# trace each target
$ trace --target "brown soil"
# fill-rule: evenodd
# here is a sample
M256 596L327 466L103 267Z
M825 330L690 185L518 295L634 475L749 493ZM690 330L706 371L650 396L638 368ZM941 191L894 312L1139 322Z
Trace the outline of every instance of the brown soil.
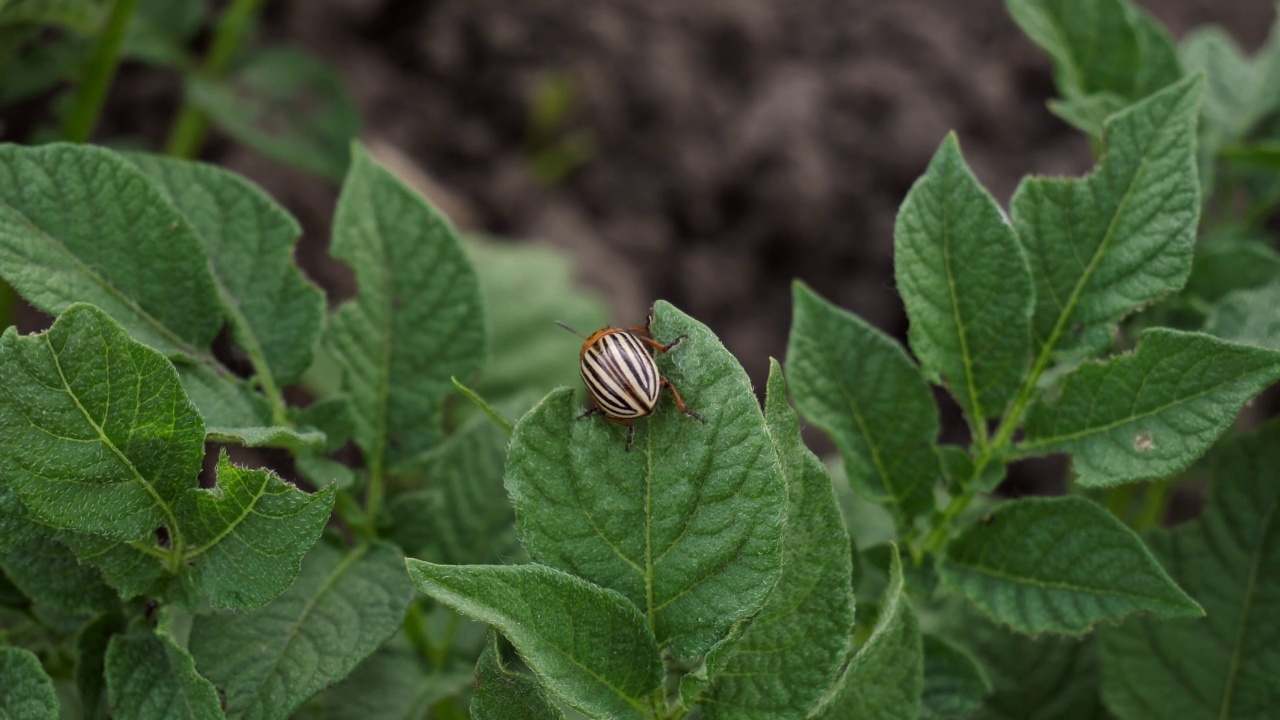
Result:
M339 68L365 119L365 139L397 148L435 179L460 224L511 237L535 237L569 250L581 260L583 279L609 297L618 323L638 323L654 298L666 298L712 326L761 386L769 356L783 357L791 310L790 283L795 277L894 336L905 337L906 321L892 280L892 229L897 206L946 133L955 129L969 163L998 200L1005 203L1023 174L1079 174L1092 164L1086 143L1044 107L1053 92L1047 59L1014 25L1000 0L705 0L525 0L493 3L470 0L278 0L267 5L262 42L297 44ZM214 141L207 156L255 179L297 214L307 231L300 257L311 276L340 293L350 278L323 253L337 189L228 142ZM1251 50L1260 44L1273 16L1271 0L1147 0L1141 3L1179 36L1200 23L1219 22ZM556 182L538 178L532 157L549 140L530 138L530 115L539 93L558 80L567 82L574 100L549 142L575 135L591 148L583 161ZM161 139L172 112L175 84L125 73L112 101L123 130Z
M771 356L783 356L790 313L790 281L796 277L890 333L903 336L906 324L891 274L892 229L896 207L947 131L956 130L969 163L1000 202L1006 201L1022 175L1080 173L1091 165L1087 144L1044 108L1053 92L1047 59L1013 24L1000 0L901 0L891 3L868 0L616 0L600 3L545 0L493 4L466 0L335 0L323 2L271 3L268 39L298 43L340 68L366 119L366 136L399 147L471 208L462 220L480 229L514 237L537 237L576 253L583 261L583 278L610 297L618 322L637 322L653 298L667 298L713 327L759 383ZM538 91L556 78L567 78L575 99L562 131L590 138L590 157L558 182L540 181L532 169L528 119ZM1269 0L1165 0L1143 4L1178 35L1201 22L1220 22L1249 48L1259 45L1273 14ZM299 183L297 175L234 150L225 161L242 168L301 214L312 241L322 245L333 194L323 182ZM309 268L324 280L333 270L314 262Z

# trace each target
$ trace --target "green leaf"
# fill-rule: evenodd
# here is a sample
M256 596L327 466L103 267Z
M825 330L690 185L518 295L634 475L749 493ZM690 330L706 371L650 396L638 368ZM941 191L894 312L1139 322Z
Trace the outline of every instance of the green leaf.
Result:
M0 25L21 24L52 24L87 33L95 31L101 15L101 3L96 0L7 0L0 3Z
M316 545L303 560L301 574L291 587L269 604L250 613L199 615L192 626L189 648L202 672L223 693L227 718L262 720L285 718L303 702L328 685L343 679L399 628L413 591L404 574L402 555L392 545L366 545L345 553L323 542Z
M470 713L473 720L505 720L519 717L523 720L563 720L564 715L546 695L543 687L535 678L507 667L503 658L498 634L491 631L489 640L477 663L475 673L475 687L470 706Z
M196 74L190 77L187 89L189 101L207 115L211 123L241 142L273 158L335 181L341 180L348 167L350 142L359 134L360 121L358 111L333 68L308 54L294 48L273 48L246 55L227 76L215 79Z
M429 667L418 650L400 633L386 643L325 695L324 716L328 720L402 720L425 717L430 706L444 698L456 695L472 683L471 667L460 665L444 670Z
M603 302L595 295L577 287L573 279L575 268L567 255L552 248L525 243L517 244L469 236L464 246L475 265L484 306L490 352L479 379L473 386L479 395L495 402L534 390L540 396L554 387L579 384L577 365L565 361L567 350L579 342L552 324L556 319L586 334L607 324L607 312Z
M123 328L95 307L75 304L45 333L20 338L11 328L0 341L0 465L7 485L42 522L67 531L59 536L83 560L99 567L124 597L166 592L163 586L170 578L208 596L215 607L254 607L281 593L297 573L298 560L323 529L334 501L332 487L308 497L265 471L240 471L224 459L219 466L218 487L196 489L205 435L197 411L185 398L173 368L158 352L129 339ZM34 554L49 573L37 586L56 591L73 603L94 600L82 587L95 587L96 571L80 566L69 556L56 562L46 553L59 552L57 543L44 539L45 550ZM73 492L79 502L64 501Z
M452 390L450 376L465 377L479 367L485 354L484 321L476 278L453 230L443 216L374 161L363 149L357 149L337 207L331 253L354 268L359 286L359 296L339 307L330 318L325 342L343 370L354 418L354 436L373 475L436 446L440 438L440 403Z
M310 365L324 319L325 303L324 293L304 277L294 262L293 249L302 230L295 219L261 190L244 179L212 165L137 153L126 157L143 170L196 231L211 264L215 284L236 343L247 352L261 383L274 389L295 383Z
M205 418L207 440L250 446L282 447L295 450L318 447L328 441L322 434L312 431L301 431L286 426L273 424L270 407L265 397L255 392L247 382L227 375L225 370L211 365L186 362L177 357L175 361L184 391Z
M1195 162L1195 120L1201 80L1198 76L1186 79L1111 117L1105 125L1107 148L1097 171L1084 179L1025 179L1012 200L1011 212L1014 226L1030 260L1037 298L1032 330L1037 352L1094 352L1106 346L1118 321L1137 308L1181 287L1189 273L1200 202Z
M1135 70L1133 82L1135 91L1130 99L1136 100L1151 94L1177 81L1186 75L1195 73L1185 69L1181 61L1176 43L1169 31L1152 15L1136 3L1123 2L1137 38L1141 63Z
M1274 311L1280 305L1280 275L1268 284L1228 294L1213 307L1205 323L1205 331L1226 340L1280 351L1280 319Z
M105 676L106 653L112 637L123 630L123 619L116 614L103 614L85 626L76 638L76 651L75 674L76 688L80 702L82 720L110 720L108 693Z
M125 56L138 59L144 62L183 70L194 64L188 47L203 23L209 9L202 0L138 0L137 7L129 25L121 52Z
M91 36L86 35L64 34L59 37L51 37L39 27L27 24L8 24L0 14L0 47L8 54L7 63L0 79L0 104L11 107L21 102L31 100L76 77L84 65L90 49Z
M1280 276L1280 254L1270 247L1268 237L1249 234L1230 235L1224 234L1203 238L1198 244L1191 274L1182 295L1191 295L1210 303L1216 302L1232 292L1260 287Z
M1072 456L1079 484L1090 487L1114 485L1135 480L1164 477L1183 470L1204 453L1218 436L1229 427L1243 404L1280 377L1280 352L1226 342L1203 334L1153 328L1144 332L1136 350L1104 364L1085 364L1063 378L1058 399L1044 399L1029 410L1025 424L1026 440L1017 447L1023 453L1069 452Z
M1110 92L1129 100L1136 100L1178 79L1182 75L1172 38L1150 16L1123 0L1006 0L1006 7L1013 18L1030 38L1043 48L1053 61L1056 85L1063 96L1070 98L1102 92Z
M48 314L60 314L74 302L89 302L100 307L125 326L135 338L164 352L208 357L207 349L222 324L215 287L196 232L137 167L111 151L88 145L53 144L34 147L0 145L0 274L25 299ZM181 281L161 282L157 278L175 278Z
M106 656L106 677L113 716L119 720L219 720L224 717L220 707L218 694L212 684L197 672L191 655L164 632L135 631L127 635L117 635L111 639Z
M300 559L319 536L329 518L335 495L332 487L307 495L265 470L250 471L234 467L224 454L218 465L216 486L206 489L188 486L172 509L176 524L170 525L167 543L154 536L125 544L106 536L64 532L58 536L81 560L101 570L107 581L125 598L151 594L187 605L204 596L214 607L244 609L260 606L281 593L298 576ZM78 564L71 554L58 561L60 545L45 537L27 555L46 592L60 592L65 602L50 601L66 610L102 607L115 595L91 589L99 582L98 570ZM195 473L188 480L194 486Z
M200 416L184 395L173 367L160 353L130 339L121 326L96 307L74 304L44 333L22 337L11 327L0 338L0 477L35 516L55 527L99 534L123 540L142 540L162 526L177 531L175 506L182 492L193 483L200 469L204 431Z
M892 547L889 585L880 602L880 612L870 636L849 662L837 695L821 717L830 720L916 720L922 710L921 699L924 688L924 658L917 618L906 593L901 562L897 547Z
M25 542L16 545L12 551L0 556L0 567L12 582L28 597L35 601L69 613L85 613L113 608L116 603L116 595L104 582L99 570L82 564L71 550L57 541L52 533L38 531Z
M331 514L335 493L332 485L312 494L304 493L267 470L248 470L235 467L224 452L218 461L216 486L208 489L194 489L187 492L178 507L179 520L189 547L184 559L191 572L199 574L199 584L215 608L249 609L265 604L289 587L299 575L303 557L319 537Z
M993 687L978 661L966 651L946 641L931 635L924 635L923 640L924 664L924 684L921 720L960 720L970 717L982 704L985 697L992 693Z
M410 559L406 562L410 577L420 590L463 614L496 627L512 642L525 662L552 693L593 717L646 718L647 695L660 685L662 664L654 638L643 616L621 595L555 569L539 565L491 566L484 565L446 566Z
M982 427L986 419L1000 414L1017 391L1030 363L1031 275L1015 235L996 204L965 164L954 132L944 140L923 176L916 182L899 209L894 236L895 276L910 322L909 341L924 374L930 381L946 385L974 426Z
M44 671L38 658L32 652L16 647L0 647L0 687L4 687L4 692L0 692L0 716L9 720L56 720L59 716L59 709L52 680Z
M240 445L247 447L279 447L297 450L308 449L315 449L325 446L326 438L324 434L316 430L302 431L279 425L256 425L235 427L211 426L207 428L206 441L212 443Z
M1280 695L1275 679L1280 672L1280 657L1275 650L1280 616L1280 576L1274 570L1280 562L1280 427L1274 420L1252 435L1225 443L1214 453L1213 480L1208 505L1199 519L1169 532L1159 531L1149 537L1153 548L1173 574L1204 607L1207 614L1201 619L1158 622L1151 618L1136 618L1101 635L1103 700L1121 720L1175 718L1179 720L1264 718L1274 714Z
M1240 139L1257 119L1253 114L1253 106L1258 100L1260 88L1256 87L1254 68L1235 43L1220 27L1206 26L1194 30L1185 37L1180 48L1180 55L1189 72L1205 71L1206 77L1203 114L1207 127L1217 142L1228 142Z
M1065 99L1052 99L1047 102L1050 111L1068 124L1098 140L1103 139L1105 121L1128 104L1126 100L1118 95L1108 92L1100 92L1092 94L1076 96Z
M393 539L408 553L446 564L470 564L498 562L508 557L517 546L513 529L514 514L503 484L503 472L507 438L487 417L475 417L403 476L408 483L426 485L427 489L402 494L389 503L388 509L394 524Z
M804 416L824 431L840 449L851 484L866 496L889 507L900 527L907 527L915 517L933 507L933 487L942 474L933 444L938 432L938 412L927 383L899 344L853 315L829 303L798 281L794 287L794 315L787 352L787 368L795 403Z
M994 689L971 720L1079 720L1083 718L1102 720L1111 716L1103 710L1099 697L1097 661L1093 636L1080 639L1044 634L1033 638L1006 630L980 615L977 611L956 602L948 606L957 610L944 618L951 639L960 642L977 657Z
M682 343L657 359L661 374L676 387L688 406L705 417L705 424L679 413L665 397L654 414L638 423L635 446L625 450L625 429L596 418L579 418L583 411L570 390L555 391L517 423L507 457L506 484L516 510L519 539L535 561L556 567L621 593L642 610L662 649L673 658L690 659L707 651L738 621L759 611L780 573L780 537L786 490L758 403L745 372L709 329L663 301L655 304L653 335L666 343L684 335Z
M18 496L4 486L0 484L0 553L9 553L20 544L39 532L41 526L33 520Z
M854 619L854 603L849 582L852 572L851 548L829 476L820 461L805 447L794 411L787 404L786 386L780 366L772 360L766 395L766 423L788 485L787 517L804 520L788 522L783 531L783 573L763 609L747 627L721 674L712 677L712 686L702 700L704 718L803 718L831 687L848 654Z
M1135 612L1146 611L1165 618L1200 616L1204 611L1173 582L1134 533L1095 503L1080 497L1026 498L1000 505L986 520L970 526L950 542L939 568L943 582L994 619L1024 633L1054 632L1079 635L1103 620L1115 621Z

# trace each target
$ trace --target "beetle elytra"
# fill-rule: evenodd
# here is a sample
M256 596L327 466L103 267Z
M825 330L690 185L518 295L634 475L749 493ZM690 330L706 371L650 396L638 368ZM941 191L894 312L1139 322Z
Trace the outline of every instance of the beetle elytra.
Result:
M701 423L705 420L698 413L687 407L675 387L660 374L650 349L665 353L684 341L684 334L665 344L652 338L649 326L652 322L651 314L647 326L627 328L607 327L586 336L580 352L580 373L594 406L583 413L579 419L601 414L607 421L628 427L626 450L630 449L634 433L634 421L652 414L656 410L661 389L668 388L679 411ZM560 326L578 335L571 327L557 321Z

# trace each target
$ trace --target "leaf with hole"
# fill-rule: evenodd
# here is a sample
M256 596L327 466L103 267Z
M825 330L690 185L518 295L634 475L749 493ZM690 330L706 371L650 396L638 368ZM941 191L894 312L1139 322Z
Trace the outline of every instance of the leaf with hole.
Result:
M1280 668L1277 640L1280 636L1280 575L1273 571L1280 563L1280 452L1280 422L1272 421L1251 435L1224 443L1213 453L1212 484L1207 506L1200 518L1170 531L1154 531L1149 539L1156 556L1168 565L1171 573L1206 610L1202 618L1173 620L1139 617L1101 633L1102 698L1120 720L1196 720L1203 719L1234 720L1269 717L1280 702L1280 688L1275 681Z
M1085 364L1064 377L1054 397L1044 397L1028 411L1025 424L1026 439L1016 447L1023 453L1070 452L1079 484L1089 487L1110 486L1136 480L1165 477L1189 467L1230 426L1243 404L1280 378L1280 352L1228 342L1203 334L1156 328L1145 331L1136 350L1103 364Z

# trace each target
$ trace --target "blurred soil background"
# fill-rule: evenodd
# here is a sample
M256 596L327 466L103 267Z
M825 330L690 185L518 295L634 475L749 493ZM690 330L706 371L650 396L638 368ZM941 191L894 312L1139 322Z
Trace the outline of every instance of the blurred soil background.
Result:
M256 42L299 46L338 69L362 113L365 142L401 155L434 183L433 198L464 228L515 238L537 238L577 257L582 281L607 298L617 324L640 324L654 298L668 299L713 328L761 387L770 356L783 358L791 313L790 286L794 277L893 336L905 338L906 320L892 279L892 233L896 208L947 132L955 129L968 162L1000 203L1006 204L1021 175L1084 173L1093 163L1086 140L1045 109L1054 94L1048 59L1013 23L1000 0L654 0L477 2L473 0L270 0ZM338 298L350 294L351 276L325 254L337 187L214 135L203 157L244 173L288 207L305 227L298 260L308 274ZM173 76L125 67L114 90L99 136L142 135L163 142L180 91ZM1250 53L1260 45L1275 14L1271 0L1138 0L1179 38L1198 24L1219 23ZM955 413L944 421L944 440L964 439Z

